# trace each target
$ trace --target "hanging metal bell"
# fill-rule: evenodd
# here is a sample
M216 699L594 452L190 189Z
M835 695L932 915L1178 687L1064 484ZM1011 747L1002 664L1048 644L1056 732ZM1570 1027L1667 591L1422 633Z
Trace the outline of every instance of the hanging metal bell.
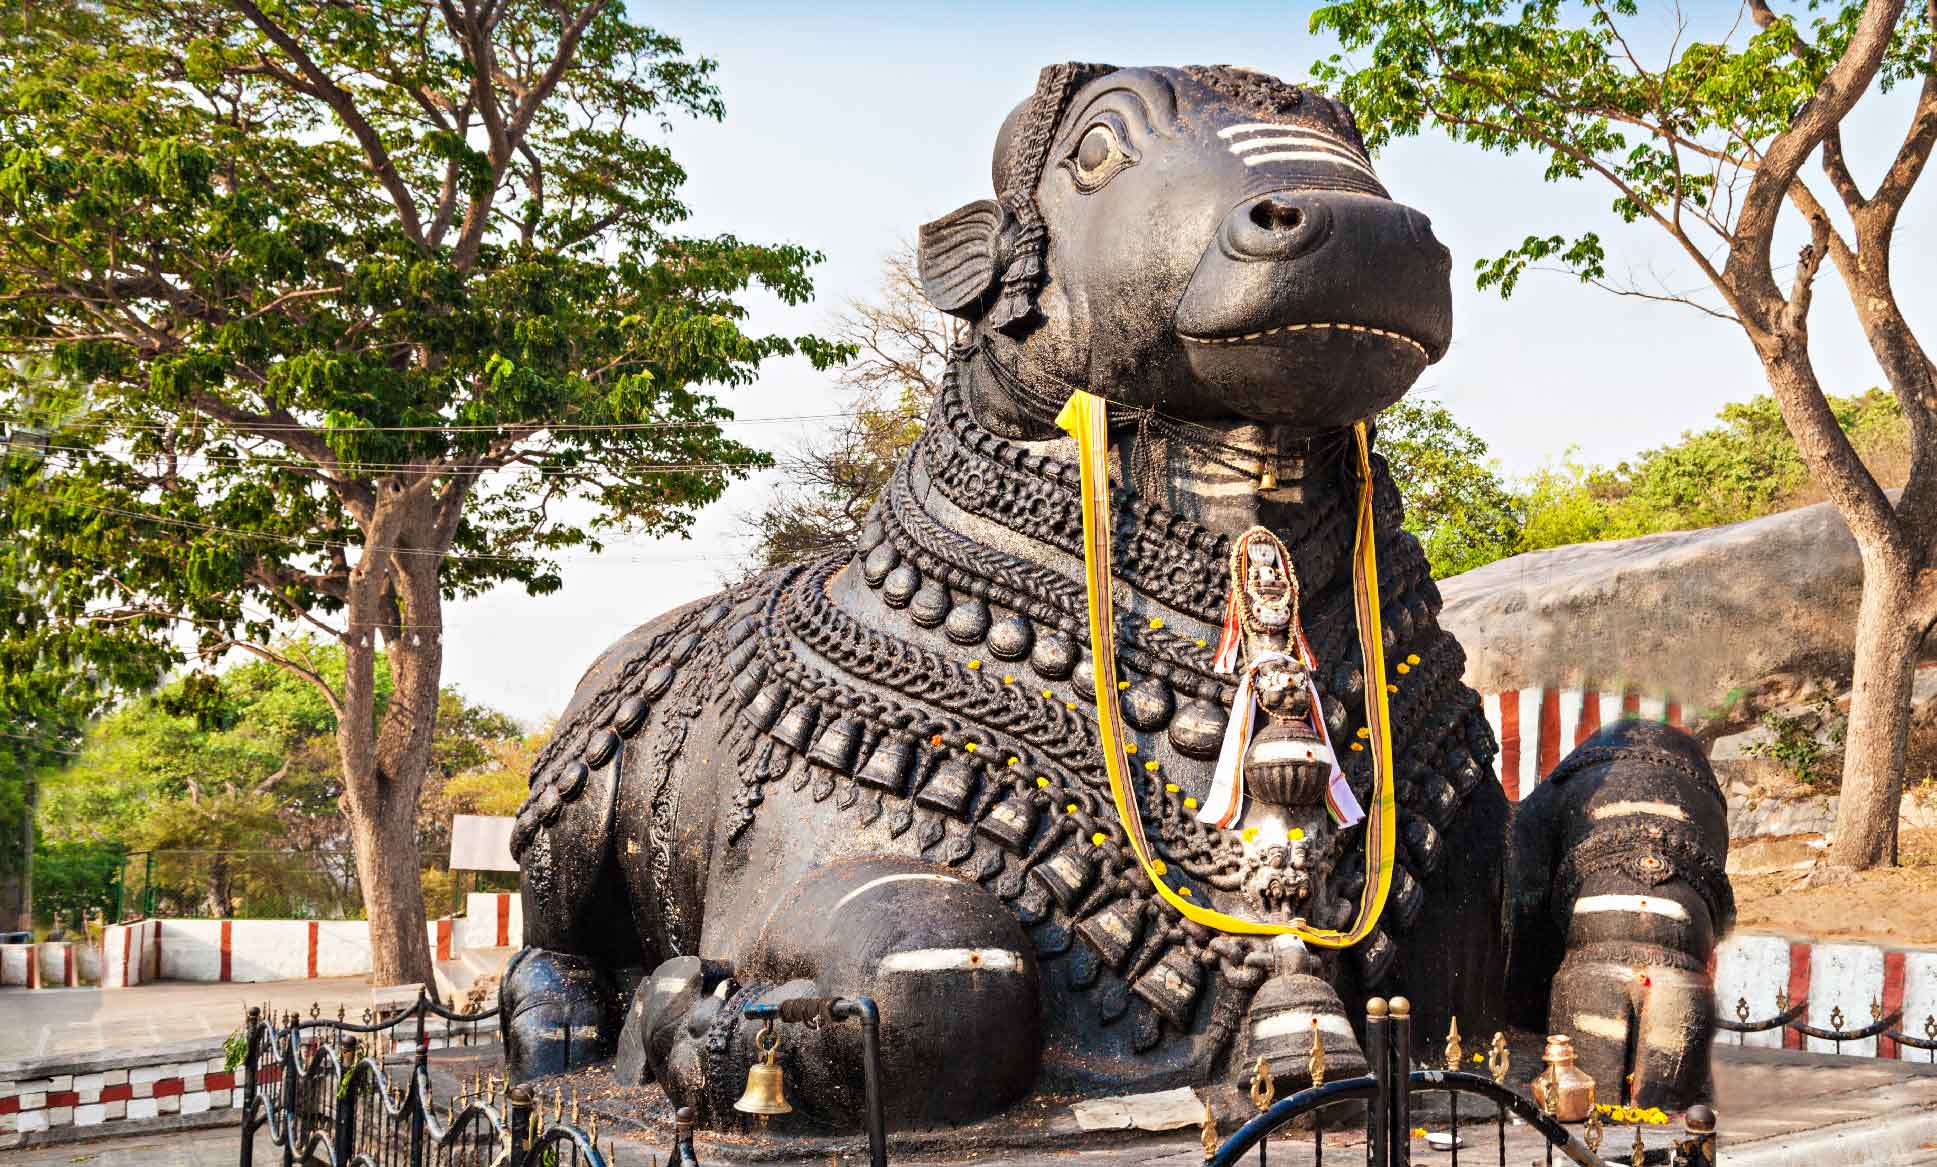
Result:
M763 1056L749 1067L747 1082L742 1095L734 1104L735 1111L759 1116L763 1119L775 1115L784 1115L794 1111L785 1096L784 1071L776 1062L778 1037L770 1020L755 1037L755 1045Z

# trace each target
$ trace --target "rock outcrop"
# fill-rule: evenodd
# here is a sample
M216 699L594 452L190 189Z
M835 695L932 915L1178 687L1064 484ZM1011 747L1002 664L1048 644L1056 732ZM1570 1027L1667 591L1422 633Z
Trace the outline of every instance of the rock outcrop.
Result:
M1466 684L1483 693L1545 686L1623 688L1672 694L1691 710L1728 704L1728 696L1777 675L1847 680L1853 651L1854 615L1862 579L1855 541L1833 505L1824 503L1723 527L1564 547L1515 556L1443 581L1442 625L1458 636L1467 653Z

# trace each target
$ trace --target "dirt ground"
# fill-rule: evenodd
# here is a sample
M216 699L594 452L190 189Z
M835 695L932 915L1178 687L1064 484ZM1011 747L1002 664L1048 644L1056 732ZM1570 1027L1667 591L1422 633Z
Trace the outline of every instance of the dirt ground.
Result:
M1937 828L1905 830L1900 838L1900 867L1845 874L1818 870L1732 877L1740 928L1798 937L1857 940L1894 945L1937 945Z

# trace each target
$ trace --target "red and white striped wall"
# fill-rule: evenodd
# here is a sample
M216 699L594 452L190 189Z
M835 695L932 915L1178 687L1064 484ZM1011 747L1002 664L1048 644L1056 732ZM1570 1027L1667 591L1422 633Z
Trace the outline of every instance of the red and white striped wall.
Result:
M1635 689L1611 690L1545 687L1486 694L1483 698L1485 714L1500 746L1495 769L1509 799L1517 801L1557 765L1574 748L1607 723L1626 717L1662 720L1678 726L1683 724L1681 703L1661 696L1648 696Z
M247 983L349 976L370 972L372 965L367 922L355 921L162 919L137 921L105 928L98 943L81 941L0 946L0 986L47 988L92 985L118 989L156 980ZM514 893L472 893L468 898L466 915L427 922L427 937L437 960L452 960L466 950L522 946L522 898Z
M1792 1004L1806 998L1810 1006L1801 1020L1821 1029L1833 1029L1838 1011L1845 1032L1870 1026L1873 1007L1883 1013L1898 1009L1904 1012L1896 1030L1920 1038L1937 1037L1937 950L1888 948L1865 944L1799 941L1766 934L1736 933L1718 947L1714 972L1716 1006L1724 1018L1738 1019L1738 1002L1745 1002L1750 1022L1767 1019L1779 1013L1778 1000ZM1838 1053L1837 1043L1803 1036L1787 1028L1742 1036L1742 1043L1753 1047L1803 1049L1823 1053ZM1841 1042L1843 1055L1929 1060L1931 1055L1881 1037ZM1733 1043L1735 1036L1724 1033L1718 1040Z

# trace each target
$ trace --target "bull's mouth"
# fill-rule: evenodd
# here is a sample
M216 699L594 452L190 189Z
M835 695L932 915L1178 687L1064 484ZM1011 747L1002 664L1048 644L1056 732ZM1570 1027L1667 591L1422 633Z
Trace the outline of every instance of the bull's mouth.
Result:
M1341 322L1309 322L1305 323L1289 323L1253 332L1223 337L1197 336L1186 333L1178 333L1182 340L1192 345L1239 345L1265 342L1276 336L1289 336L1297 333L1326 331L1362 334L1400 343L1416 351L1421 358L1427 361L1432 359L1428 349L1421 341L1402 333L1374 326Z

